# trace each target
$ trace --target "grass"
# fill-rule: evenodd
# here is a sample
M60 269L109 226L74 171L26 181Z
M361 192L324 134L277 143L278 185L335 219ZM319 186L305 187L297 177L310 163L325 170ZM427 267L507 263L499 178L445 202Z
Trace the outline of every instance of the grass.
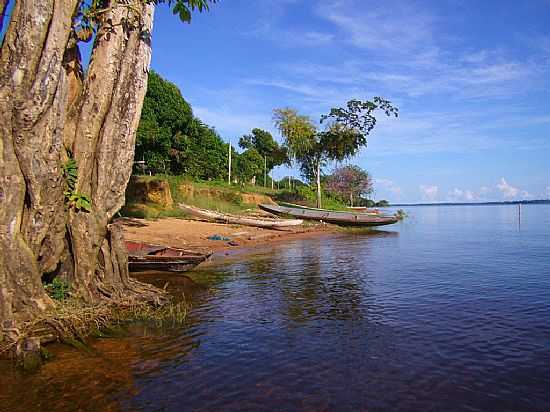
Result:
M306 206L315 207L316 203L315 190L307 186L301 186L291 192L287 189L273 190L269 187L246 185L230 185L225 181L193 181L183 176L158 175L154 176L140 176L139 180L148 181L159 179L167 181L170 187L171 195L174 202L174 207L168 208L152 203L137 203L131 198L127 198L127 203L121 211L122 216L150 219L156 219L164 217L186 217L185 213L176 207L178 203L185 203L189 205L205 209L217 210L223 213L242 214L257 207L255 203L245 203L244 198L248 195L262 195L271 197L274 201L283 201L302 204ZM324 194L323 199L323 208L335 210L344 210L346 205L334 197Z
M307 186L302 186L293 191L285 190L281 191L273 197L277 201L300 204L301 205L316 208L316 194L315 190ZM333 210L347 210L347 205L341 201L325 193L324 192L322 199L322 208Z
M230 185L221 181L195 182L181 176L139 176L145 181L160 179L167 181L170 187L171 194L175 207L167 208L160 205L149 203L137 203L129 197L126 204L120 212L124 216L151 219L166 217L185 217L185 213L176 207L178 203L184 203L201 208L215 210L226 213L241 214L257 206L243 201L243 194L272 195L276 192L268 188L256 186L246 186ZM193 192L185 190L185 187L191 187Z
M106 304L105 302L93 305L87 304L78 299L63 295L63 299L56 299L54 307L44 313L38 318L24 325L20 332L20 339L42 333L54 334L55 339L81 350L89 350L84 339L89 336L102 337L111 336L123 326L136 321L148 323L159 328L173 327L183 324L186 319L189 307L184 298L180 302L172 301L160 306L153 306L145 302L134 302L125 306L118 303ZM0 355L4 355L14 350L16 342L0 342ZM22 365L27 369L30 365Z

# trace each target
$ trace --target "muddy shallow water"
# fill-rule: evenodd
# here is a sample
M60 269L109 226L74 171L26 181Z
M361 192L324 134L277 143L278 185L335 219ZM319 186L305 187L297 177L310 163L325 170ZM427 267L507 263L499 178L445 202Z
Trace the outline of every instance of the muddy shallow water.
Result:
M476 207L415 207L408 210L411 217L402 223L371 234L351 233L293 241L190 273L196 285L189 290L189 282L164 275L156 281L162 286L167 279L174 294L185 291L193 307L185 327L157 329L143 324L130 325L124 336L93 340L90 353L59 346L51 347L57 358L32 375L19 372L6 363L0 363L0 411L43 411L170 411L271 410L275 411L438 410L490 410L509 411L550 410L550 208L546 206L523 207L521 227L517 220L517 210L511 206L480 206Z

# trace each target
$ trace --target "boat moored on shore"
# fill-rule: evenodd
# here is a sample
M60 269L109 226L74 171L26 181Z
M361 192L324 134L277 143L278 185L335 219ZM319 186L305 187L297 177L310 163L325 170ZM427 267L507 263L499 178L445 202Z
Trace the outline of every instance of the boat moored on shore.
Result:
M335 211L302 207L301 208L276 205L259 204L260 209L281 216L293 216L291 217L307 220L316 220L343 226L373 227L393 224L399 221L398 217L394 216L387 216L369 213L363 213L340 211Z
M194 251L136 241L125 241L129 256L129 272L154 271L185 272L192 269L208 259L212 255L211 251L206 252Z

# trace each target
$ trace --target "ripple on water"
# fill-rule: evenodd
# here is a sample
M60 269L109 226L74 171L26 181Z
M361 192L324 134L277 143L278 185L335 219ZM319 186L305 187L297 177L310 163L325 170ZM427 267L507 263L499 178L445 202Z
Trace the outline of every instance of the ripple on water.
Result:
M197 271L192 277L211 289L190 296L193 309L185 327L163 332L136 330L128 338L97 342L98 356L90 358L69 350L38 375L23 376L8 372L0 375L0 401L9 401L10 410L23 410L38 402L38 410L65 410L61 405L77 405L84 410L198 411L291 410L315 411L398 410L533 411L550 409L550 294L550 254L550 208L526 209L520 232L514 223L513 210L499 207L475 208L414 208L409 212L413 217L385 233L363 234L353 233L280 245L247 260ZM25 400L16 390L6 390L6 384L36 388Z

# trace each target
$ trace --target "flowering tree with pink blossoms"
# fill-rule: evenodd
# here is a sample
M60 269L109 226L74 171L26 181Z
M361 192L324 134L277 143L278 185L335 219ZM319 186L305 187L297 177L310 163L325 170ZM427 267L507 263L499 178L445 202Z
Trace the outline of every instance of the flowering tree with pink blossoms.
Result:
M353 199L372 192L372 180L368 172L358 166L352 165L336 168L333 173L327 178L326 185L326 190L345 199L349 199L351 207L353 207Z

